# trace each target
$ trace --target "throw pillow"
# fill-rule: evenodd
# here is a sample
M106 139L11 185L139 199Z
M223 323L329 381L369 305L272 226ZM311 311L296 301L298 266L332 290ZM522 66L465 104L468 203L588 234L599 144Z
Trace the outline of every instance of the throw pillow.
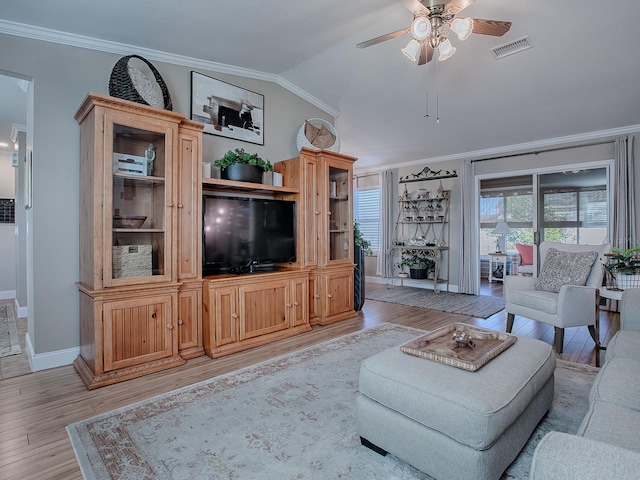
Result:
M594 251L586 252L573 252L561 251L554 248L549 248L547 255L543 263L540 274L535 285L535 289L558 293L562 285L577 285L581 286L585 285L598 254Z
M320 132L320 128L316 127L307 120L305 122L305 136L312 145L316 138Z
M516 243L515 246L521 258L520 265L533 265L533 245L528 245Z
M336 137L329 129L322 125L318 134L316 138L311 143L316 147L323 149L331 147L335 142Z

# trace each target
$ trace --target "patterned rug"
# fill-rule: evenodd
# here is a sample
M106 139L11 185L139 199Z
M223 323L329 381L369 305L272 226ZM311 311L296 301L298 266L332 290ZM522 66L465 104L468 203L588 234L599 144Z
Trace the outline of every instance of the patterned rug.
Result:
M15 316L12 308L7 305L0 305L0 357L4 357L12 355L16 355L22 353L22 350L20 344Z
M432 290L413 287L389 285L385 288L366 292L365 298L374 300L411 306L451 313L467 315L477 318L487 318L503 309L505 305L504 300L499 297L443 292L436 294Z
M355 429L355 399L358 389L358 372L361 361L375 352L404 343L426 332L392 324L384 324L193 385L70 425L67 429L85 479L250 479L273 480L292 479L321 480L343 478L358 480L372 479L425 480L431 478L391 455L383 457L360 445ZM588 366L559 362L556 372L556 390L551 410L536 429L524 450L502 478L527 479L533 449L541 437L551 429L575 433L588 409L588 393L597 369Z

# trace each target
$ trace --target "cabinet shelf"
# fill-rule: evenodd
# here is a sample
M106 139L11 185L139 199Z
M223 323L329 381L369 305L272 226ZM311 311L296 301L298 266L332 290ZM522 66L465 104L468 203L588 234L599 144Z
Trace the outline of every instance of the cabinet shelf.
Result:
M163 177L151 176L146 176L133 174L129 174L118 172L113 172L114 181L123 181L125 186L134 185L151 185L162 184L166 181Z
M300 188L290 187L269 185L246 182L240 182L223 179L203 178L202 182L205 189L209 186L214 187L218 191L240 192L269 193L279 193L296 194L300 193Z
M164 229L144 228L113 228L113 232L116 233L146 233L164 233L165 231Z

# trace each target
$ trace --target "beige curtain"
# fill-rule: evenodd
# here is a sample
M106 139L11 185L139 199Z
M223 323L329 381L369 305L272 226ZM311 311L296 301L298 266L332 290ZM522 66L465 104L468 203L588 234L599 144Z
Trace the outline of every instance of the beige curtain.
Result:
M394 191L396 183L394 170L386 170L379 173L380 199L380 223L381 227L380 244L377 260L376 275L386 278L393 278L393 256L389 254L392 243L393 228L395 221L393 217L394 206L396 202Z
M479 244L478 246L477 195L475 185L475 176L474 165L471 160L462 160L461 165L461 189L462 199L461 203L462 215L462 226L460 230L460 242L461 248L460 252L449 251L449 256L459 254L458 292L462 293L478 295L480 290L479 281L480 277Z
M633 137L621 136L616 139L615 144L615 172L614 195L613 233L612 235L613 245L617 247L625 249L634 247L638 245L638 238L636 237L635 212L634 164L633 145Z

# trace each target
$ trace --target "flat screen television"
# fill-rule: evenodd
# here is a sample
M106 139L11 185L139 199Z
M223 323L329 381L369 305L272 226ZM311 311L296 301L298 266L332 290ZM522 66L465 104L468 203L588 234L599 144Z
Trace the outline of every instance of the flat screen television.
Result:
M227 272L232 273L252 272L256 269L270 269L277 263L292 262L296 260L296 205L293 201L257 198L231 197L208 194L203 196L203 274L208 275Z

